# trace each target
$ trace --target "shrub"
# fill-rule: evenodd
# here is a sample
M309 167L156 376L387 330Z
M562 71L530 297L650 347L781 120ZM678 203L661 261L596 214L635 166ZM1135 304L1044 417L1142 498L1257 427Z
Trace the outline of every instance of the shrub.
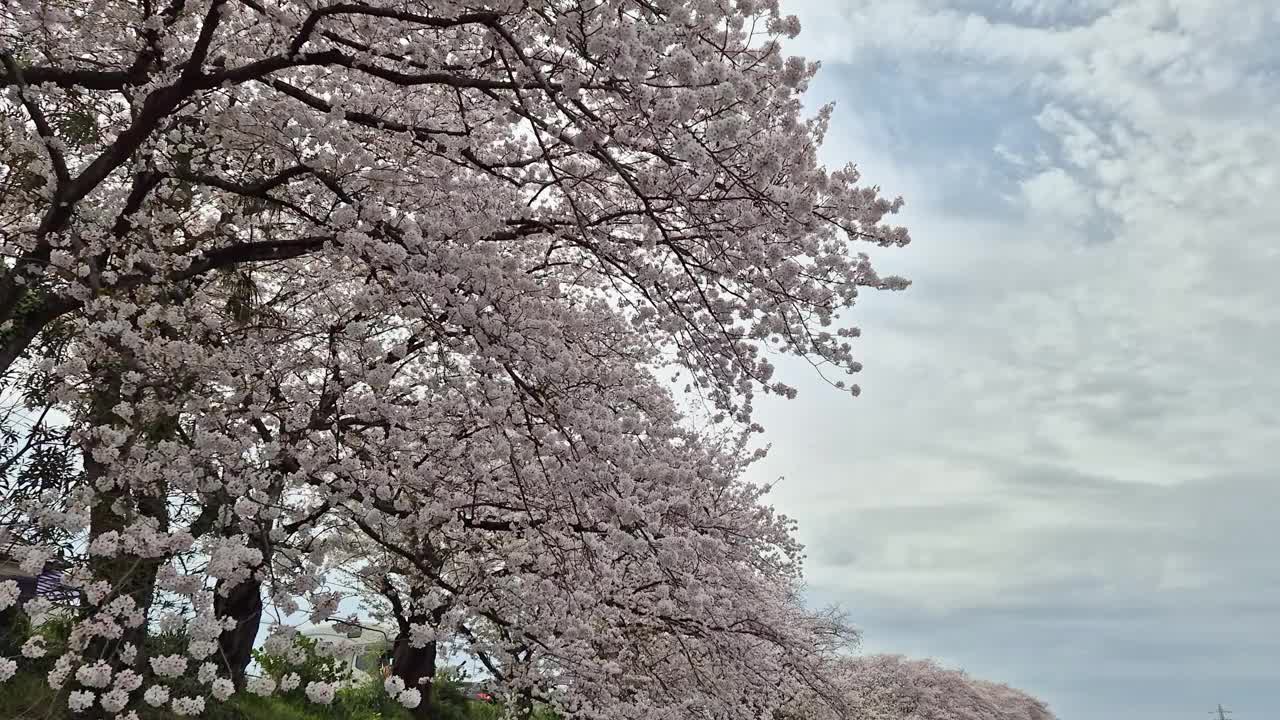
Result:
M49 687L44 673L29 672L24 669L8 681L0 684L0 718L40 718L44 720L63 720L70 717L64 697Z
M298 687L282 696L305 701L305 687L311 682L343 683L350 678L350 670L343 661L322 652L316 639L299 635L294 641L302 656L301 662L296 662L292 659L283 655L270 654L262 650L255 650L253 656L266 674L278 682L286 674L295 673L300 677L301 681Z
M386 693L380 677L358 686L340 691L335 706L342 713L341 718L352 720L408 720L412 714Z

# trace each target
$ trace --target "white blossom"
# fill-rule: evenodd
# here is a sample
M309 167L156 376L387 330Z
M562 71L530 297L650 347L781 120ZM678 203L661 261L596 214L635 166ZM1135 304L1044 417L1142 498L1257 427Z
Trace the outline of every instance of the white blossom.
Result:
M251 677L246 680L246 689L249 693L263 697L269 696L275 691L276 683L270 677Z
M35 659L44 657L47 652L47 648L46 639L41 635L31 635L24 643L21 649L22 656L29 659Z
M214 697L220 701L225 701L236 691L233 684L228 678L216 678L211 685L211 691Z
M117 713L123 710L128 703L129 697L127 692L120 688L116 688L101 694L99 701L104 710L111 713Z
M0 610L4 610L14 605L17 601L19 597L19 588L17 582L13 580L0 581Z
M205 698L200 696L185 696L183 697L175 697L171 702L171 707L175 715L182 716L195 716L204 712L205 708Z
M73 713L77 713L82 712L90 708L94 704L96 697L94 692L86 690L73 690L68 695L67 701L68 707Z
M405 689L405 684L403 679L396 675L391 675L384 680L384 688L387 695L396 696Z
M154 707L160 707L169 701L170 696L169 687L162 685L152 685L145 690L143 697L144 701L148 704Z
M313 702L318 704L327 705L331 703L335 696L336 686L332 683L317 681L313 681L308 683L305 689L305 693L308 699Z
M159 677L166 678L175 678L186 672L188 662L186 658L180 655L173 654L156 657L150 659L150 664L152 669Z
M421 702L421 692L416 688L410 688L401 691L396 695L397 702L406 708L413 709L417 707Z
M92 688L104 688L111 684L113 671L109 663L101 660L95 663L82 665L76 670L75 677L80 684Z

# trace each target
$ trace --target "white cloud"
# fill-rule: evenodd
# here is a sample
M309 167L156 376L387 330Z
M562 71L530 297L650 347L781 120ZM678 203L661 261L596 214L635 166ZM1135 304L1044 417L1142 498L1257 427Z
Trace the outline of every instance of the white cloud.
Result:
M1058 221L1070 226L1077 226L1088 220L1096 210L1092 194L1070 174L1061 168L1054 167L1042 170L1022 181L1021 188L1025 204L1030 212L1037 216Z
M794 51L826 59L822 92L843 92L828 150L832 158L856 160L870 179L906 196L915 245L903 252L878 253L882 265L917 281L906 294L867 298L856 316L864 328L864 396L851 403L808 385L797 402L764 404L774 452L759 473L789 477L778 489L780 505L799 518L811 548L811 576L818 593L849 599L855 616L959 617L985 607L1014 625L1018 612L1041 612L1044 633L1006 641L1050 643L995 667L1019 674L1027 662L1061 663L1060 676L1079 680L1099 668L1177 682L1192 662L1241 678L1259 673L1257 661L1280 667L1280 643L1238 652L1221 639L1232 617L1272 620L1252 631L1280 638L1280 575L1261 549L1274 544L1274 454L1280 439L1280 245L1280 145L1274 138L1280 123L1280 7L1269 0L1146 0L1058 3L1030 0L923 0L823 2L790 3L807 27ZM1083 624L1082 632L1125 633L1125 645L1067 643L1049 630L1056 617ZM1152 609L1178 619L1177 639L1140 619ZM1108 608L1126 608L1123 629L1112 628ZM865 621L868 638L896 631ZM979 664L985 655L976 636L969 657Z

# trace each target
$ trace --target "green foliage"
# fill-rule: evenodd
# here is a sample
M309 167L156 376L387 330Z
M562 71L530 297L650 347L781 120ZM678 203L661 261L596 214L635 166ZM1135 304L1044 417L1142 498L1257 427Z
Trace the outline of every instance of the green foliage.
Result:
M297 638L303 661L294 663L289 658L257 651L253 654L264 672L278 681L286 673L297 672L302 680L297 690L266 698L240 693L226 703L208 702L201 720L412 720L412 714L384 691L382 677L339 691L332 706L319 706L306 699L304 688L311 681L342 682L350 676L344 662L320 652L316 639L303 636ZM45 675L53 667L50 657L36 660L23 659L19 675L0 685L0 719L38 717L44 720L76 720L66 707L66 694L49 689ZM431 701L433 716L439 720L503 720L505 709L502 705L472 700L466 693L466 677L457 669L448 668L435 677ZM22 613L8 613L7 642L19 646L35 631L45 637L49 647L65 647L71 626L70 618L52 619L34 631ZM182 632L155 632L145 640L145 653L150 656L185 653L190 638ZM208 695L193 673L166 681L174 695ZM140 704L136 708L142 720L178 720L166 707L154 708ZM535 707L527 720L558 720L547 707ZM375 646L366 651L372 660L380 659L385 648Z
M239 694L228 705L238 712L238 720L329 720L333 717L332 708L325 708L308 703L276 696L266 698L244 694Z
M461 674L454 671L446 671L441 673L435 678L431 703L433 710L433 715L441 720L470 720L473 716L471 712L472 706L480 707L484 703L476 703L468 700L462 685L463 681Z
M33 629L26 614L14 608L2 614L6 626L0 630L3 640L0 644L3 650L0 654L11 656L17 655L22 645L31 637L37 634L43 636L47 647L53 649L65 648L70 634L72 622L69 617L54 617L46 621L38 630ZM23 658L19 661L24 672L43 674L54 668L53 652L46 657L34 659Z
M388 695L383 688L380 680L376 679L359 686L345 689L339 692L335 707L341 713L340 717L355 720L410 720L411 713Z
M500 720L503 716L505 709L502 705L475 701L470 701L467 714L468 720Z
M359 686L341 690L331 706L319 706L299 697L278 695L266 698L240 693L226 703L209 702L200 720L411 720L411 713L386 694L379 679ZM48 687L44 672L31 671L24 667L23 671L5 683L0 683L0 715L1 719L36 717L46 720L76 720L67 708L65 692L57 692ZM465 697L460 679L446 675L437 679L435 698L435 717L441 720L501 720L505 709L500 705L474 701ZM141 706L137 709L142 720L181 720L166 709ZM557 720L555 714L545 707L536 707L529 720Z
M55 118L54 128L67 144L76 148L80 148L100 140L102 135L95 114L90 107L77 106L60 116Z
M47 490L66 496L82 475L78 444L72 441L69 426L49 411L55 404L52 394L57 384L54 374L41 369L45 361L56 363L64 359L71 334L70 324L61 319L46 324L25 350L23 363L0 376L0 386L4 391L0 404L0 522L25 542L47 545L63 545L68 539L65 533L47 528L34 529L22 519L21 501L34 499ZM22 332L21 326L28 313L38 313L45 300L46 293L38 287L30 287L18 303L17 314L7 328L0 329L0 342L6 341L8 334ZM0 203L4 200L0 187Z
M297 673L301 679L299 686L283 696L298 699L305 699L305 687L311 682L346 682L351 674L345 663L341 660L320 652L318 640L304 636L298 636L295 642L300 649L303 657L302 662L295 662L288 657L266 653L256 649L253 654L254 658L266 674L278 682L287 673Z
M183 632L170 631L168 632L153 632L147 636L146 645L146 654L151 657L175 654L185 654L190 641L189 636Z
M390 652L390 644L384 640L378 640L367 645L355 661L356 667L372 676L379 675L384 662L389 662Z
M63 720L71 717L65 703L65 699L48 686L45 674L24 671L0 685L0 718L40 718L48 720Z
M257 651L255 657L266 673L277 680L291 671L303 678L298 690L266 698L241 693L226 703L209 702L201 720L411 720L413 715L385 692L381 676L363 684L340 690L332 706L319 706L306 699L304 689L310 681L341 682L349 675L344 663L319 651L317 640L301 636L298 641L303 658L301 662ZM75 720L66 707L66 694L48 688L46 675L52 664L48 658L24 660L19 675L0 685L0 719L38 716L46 720ZM470 699L466 691L466 678L457 670L447 669L434 679L431 702L434 717L443 720L503 720L505 707ZM145 651L150 656L184 653L190 639L182 632L158 632L147 638ZM54 619L35 631L44 636L50 648L64 646L70 629L70 619ZM207 690L192 673L166 682L174 695L207 695ZM34 632L22 614L10 614L9 642L22 643ZM179 720L166 708L153 708L139 704L136 708L142 720ZM535 707L528 720L557 720L546 707ZM381 647L369 650L381 657Z
M16 607L0 611L0 657L12 656L16 655L27 634L25 617Z
M412 714L384 692L380 681L371 681L362 685L341 690L331 706L322 706L309 702L305 698L288 695L265 698L243 694L237 696L229 705L238 713L233 720L411 720Z

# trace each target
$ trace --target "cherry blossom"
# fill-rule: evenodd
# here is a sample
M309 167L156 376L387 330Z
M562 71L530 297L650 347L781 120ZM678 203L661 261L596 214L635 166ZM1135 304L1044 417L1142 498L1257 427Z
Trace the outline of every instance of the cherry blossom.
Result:
M96 699L96 694L91 691L82 691L78 690L69 692L67 699L67 704L69 709L74 713L82 712L92 707Z
M158 707L162 706L168 702L170 697L169 689L163 685L152 685L146 689L143 696L146 703L154 707Z
M406 708L412 710L420 706L422 698L421 692L416 687L402 690L395 694L396 701Z
M305 691L306 695L312 702L323 705L327 705L331 703L335 697L336 687L334 683L317 681L314 681L307 684Z
M945 668L930 660L915 660L896 655L867 655L845 658L840 663L839 676L850 699L850 704L857 716L874 720L1051 720L1055 717L1042 702L1010 687L973 678L961 671Z
M480 13L452 3L319 3L210 0L163 9L110 0L87 12L8 11L1 85L7 89L4 145L15 160L5 190L6 255L16 258L0 278L0 317L8 324L0 367L8 367L49 322L121 300L132 289L143 289L141 303L218 272L319 255L343 259L424 290L424 260L452 248L461 279L470 259L518 248L541 266L571 267L617 294L623 312L714 388L719 401L745 412L726 394L754 387L785 392L760 350L777 346L847 371L857 367L845 340L853 330L825 330L862 287L902 287L902 280L879 277L847 240L893 245L908 242L906 231L879 223L901 203L881 198L851 167L827 172L815 159L830 111L806 121L799 116L801 95L817 66L783 56L775 37L798 31L773 3L655 7L645 3L547 3L538 9L502 4ZM460 318L479 318L477 305L460 305ZM80 58L86 47L95 49L92 65ZM121 319L101 319L118 331Z
M247 680L246 689L249 693L263 697L270 696L275 692L276 686L275 682L271 678L263 677L252 677Z

